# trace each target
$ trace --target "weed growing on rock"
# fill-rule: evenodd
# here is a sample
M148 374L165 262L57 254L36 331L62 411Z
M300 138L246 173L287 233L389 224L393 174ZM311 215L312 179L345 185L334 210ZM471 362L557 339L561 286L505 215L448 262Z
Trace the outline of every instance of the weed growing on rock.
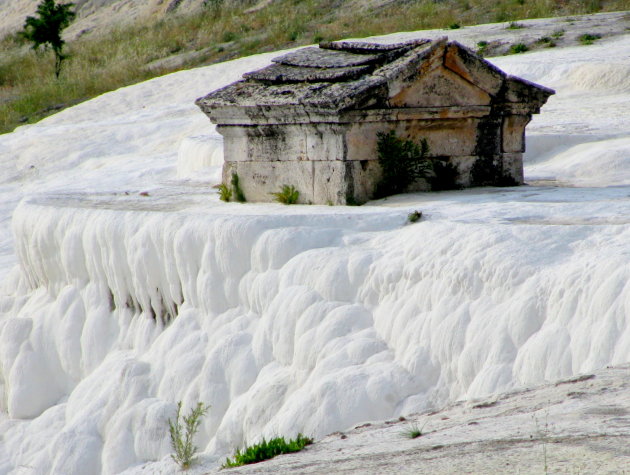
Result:
M529 50L529 49L526 45L522 43L521 43L510 45L509 54L517 54L525 52Z
M241 451L240 449L235 452L232 459L227 458L222 468L238 467L247 464L251 464L270 459L281 454L297 452L301 450L306 446L312 444L313 440L298 433L297 438L285 441L284 437L278 437L267 441L263 438L262 442L245 448Z
M172 459L184 470L188 469L196 460L196 454L198 450L193 441L194 437L198 430L202 418L210 407L199 401L196 406L193 408L188 416L180 417L182 402L177 403L177 411L175 421L168 419L171 444L175 453L171 455Z
M562 38L560 37L564 36L565 30L561 29L555 31L551 34L552 38L557 39Z
M477 54L481 56L483 56L488 46L488 42L482 40L477 43Z
M292 185L283 185L281 191L272 193L275 198L277 202L288 205L297 203L299 196L299 191Z
M410 140L398 138L393 130L387 133L379 132L377 142L378 160L383 172L382 178L376 189L376 197L382 197L403 192L406 188L420 178L427 178L433 175L433 167L431 161L427 158L429 147L426 139L422 139L419 145Z
M414 223L420 220L422 216L422 212L417 210L410 213L408 214L407 218L407 222L410 223Z
M591 34L587 33L582 35L578 38L579 42L583 45L592 45L596 40L601 39L601 35L597 34Z
M232 191L229 187L229 186L223 183L221 183L217 188L219 193L219 197L222 201L227 202L229 202L232 196Z
M241 203L246 202L246 198L242 189L240 186L240 182L239 179L238 174L234 173L232 173L231 183L232 185L232 190L235 197L236 201L241 202Z
M416 424L410 424L407 429L401 432L401 435L406 438L413 439L417 438L423 435L423 430L426 424L426 422L420 427Z
M525 25L516 22L512 22L505 28L508 29L521 29L526 28Z

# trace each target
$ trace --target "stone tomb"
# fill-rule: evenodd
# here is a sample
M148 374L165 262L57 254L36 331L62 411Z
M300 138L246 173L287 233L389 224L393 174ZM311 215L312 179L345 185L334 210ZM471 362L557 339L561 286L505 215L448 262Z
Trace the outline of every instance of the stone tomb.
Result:
M462 45L444 38L436 41L423 40L394 44L343 42L322 43L319 47L307 47L274 59L271 66L244 75L243 79L197 100L197 104L217 126L224 139L223 181L228 184L233 173L237 173L248 201L273 201L271 193L279 191L282 185L293 185L299 190L301 203L330 204L363 203L371 198L381 175L377 154L377 133L393 130L399 137L416 141L427 139L432 159L448 162L456 167L458 186L523 184L522 154L525 149L524 131L527 124L554 91L519 78L510 76ZM421 180L410 189L428 189L428 182Z

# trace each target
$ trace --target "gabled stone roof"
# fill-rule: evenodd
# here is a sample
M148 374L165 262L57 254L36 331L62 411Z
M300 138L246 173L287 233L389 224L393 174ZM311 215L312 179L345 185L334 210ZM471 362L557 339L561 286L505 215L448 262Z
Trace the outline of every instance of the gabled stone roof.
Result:
M394 44L365 43L346 41L321 43L318 47L307 47L273 59L273 64L260 70L248 73L239 81L197 100L197 104L213 121L221 123L223 118L232 123L239 117L246 116L253 120L273 114L274 108L286 115L295 114L302 116L309 113L332 114L347 110L389 108L388 101L393 92L418 79L427 71L442 65L502 102L530 102L534 112L554 91L517 78L513 78L456 42L448 43L446 38L436 40L418 40Z

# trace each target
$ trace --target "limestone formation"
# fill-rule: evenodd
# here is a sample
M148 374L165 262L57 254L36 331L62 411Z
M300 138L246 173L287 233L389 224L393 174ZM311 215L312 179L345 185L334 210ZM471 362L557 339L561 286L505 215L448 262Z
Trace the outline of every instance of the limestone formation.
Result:
M301 49L275 59L270 66L244 75L244 79L197 100L197 104L217 126L224 139L224 181L228 183L232 173L237 173L249 201L272 201L272 194L286 184L299 189L301 203L334 204L363 203L372 197L382 174L377 155L377 133L393 130L399 137L416 141L427 140L431 159L455 167L457 185L464 186L523 184L522 154L525 149L524 128L554 91L507 74L460 44L443 38L435 41L422 40L390 45L353 42L331 42ZM423 180L409 187L414 190L430 188L430 184Z

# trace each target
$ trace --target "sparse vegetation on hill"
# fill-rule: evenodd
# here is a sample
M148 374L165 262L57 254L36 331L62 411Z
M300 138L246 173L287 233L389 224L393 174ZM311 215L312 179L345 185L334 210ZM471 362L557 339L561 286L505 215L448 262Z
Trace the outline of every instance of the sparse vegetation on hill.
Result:
M542 0L498 0L491 2L480 0L409 0L402 2L383 2L381 7L362 7L358 1L310 0L277 0L265 7L246 12L256 2L246 1L232 3L209 0L201 11L175 14L153 22L148 21L107 31L93 30L67 42L65 69L58 81L54 77L54 60L45 60L29 49L24 39L16 33L0 39L0 127L0 133L9 132L20 124L33 122L64 108L111 90L180 69L213 63L259 52L329 40L432 28L447 28L499 21L510 21L532 18L630 9L630 0L576 0L571 2Z

